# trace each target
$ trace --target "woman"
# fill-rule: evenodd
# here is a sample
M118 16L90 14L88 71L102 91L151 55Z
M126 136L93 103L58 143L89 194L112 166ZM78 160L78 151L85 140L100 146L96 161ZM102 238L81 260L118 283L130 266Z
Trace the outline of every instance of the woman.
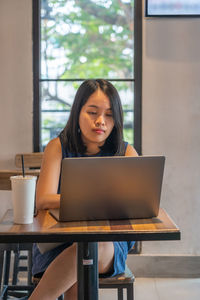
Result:
M123 115L121 103L118 93L114 86L106 80L99 79L97 80L87 80L82 83L76 94L69 119L66 126L59 136L51 141L49 143L45 149L40 176L37 186L36 199L38 209L58 208L60 199L60 180L61 162L64 157L111 156L117 155L134 156L138 156L135 150L130 144L123 142ZM33 254L33 276L42 278L34 291L30 299L50 300L56 299L60 294L65 293L65 299L69 299L73 300L77 299L77 290L76 283L77 279L76 268L76 244L72 242L60 246L43 254L42 255L36 245L34 245ZM99 273L105 276L113 276L124 271L128 251L133 246L134 242L98 242L98 257Z

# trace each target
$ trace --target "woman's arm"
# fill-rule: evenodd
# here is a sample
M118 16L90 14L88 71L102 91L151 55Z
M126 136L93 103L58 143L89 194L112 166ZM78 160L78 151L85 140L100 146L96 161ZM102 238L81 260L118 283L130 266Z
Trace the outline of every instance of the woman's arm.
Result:
M125 153L125 156L138 156L138 155L136 151L133 146L132 147L129 143L128 145Z
M43 158L41 168L39 179L37 184L36 193L36 203L37 209L41 209L58 208L60 205L60 196L57 192L59 181L60 171L62 156L62 151L60 141L58 137L49 142L45 149Z

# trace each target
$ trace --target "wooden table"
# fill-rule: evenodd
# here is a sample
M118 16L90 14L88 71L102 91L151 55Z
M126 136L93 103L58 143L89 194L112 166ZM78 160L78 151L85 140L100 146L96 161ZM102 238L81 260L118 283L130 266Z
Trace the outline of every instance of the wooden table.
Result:
M160 209L158 217L150 219L120 220L110 221L99 221L63 222L58 222L51 216L47 210L39 211L32 224L26 225L21 225L13 224L13 220L12 211L9 209L0 223L0 243L7 243L52 242L64 242L71 241L78 242L78 261L77 265L78 269L78 300L98 300L98 263L97 242L102 241L121 241L138 240L142 241L157 240L180 240L180 231L171 219L163 209Z
M11 190L11 183L10 178L11 176L22 175L22 171L20 169L17 169L13 170L0 170L0 190ZM39 177L40 171L39 169L35 169L31 170L29 169L25 171L26 173L26 175L31 175Z

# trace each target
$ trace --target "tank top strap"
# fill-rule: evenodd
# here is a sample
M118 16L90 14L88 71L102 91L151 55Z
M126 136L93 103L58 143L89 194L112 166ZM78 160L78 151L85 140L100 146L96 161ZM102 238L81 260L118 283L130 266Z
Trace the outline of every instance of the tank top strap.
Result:
M129 143L124 141L124 155L125 155L127 148L128 144Z

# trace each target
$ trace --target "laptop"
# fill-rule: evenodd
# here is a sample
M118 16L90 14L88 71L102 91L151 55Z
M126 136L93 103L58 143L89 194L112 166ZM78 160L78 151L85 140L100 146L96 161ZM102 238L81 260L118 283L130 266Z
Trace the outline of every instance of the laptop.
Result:
M50 212L58 221L72 221L95 220L135 219L136 218L148 218L157 217L159 210L160 200L165 160L165 156L141 156L137 157L115 156L110 157L93 157L67 158L63 159L61 171L61 186L60 209L51 209Z

